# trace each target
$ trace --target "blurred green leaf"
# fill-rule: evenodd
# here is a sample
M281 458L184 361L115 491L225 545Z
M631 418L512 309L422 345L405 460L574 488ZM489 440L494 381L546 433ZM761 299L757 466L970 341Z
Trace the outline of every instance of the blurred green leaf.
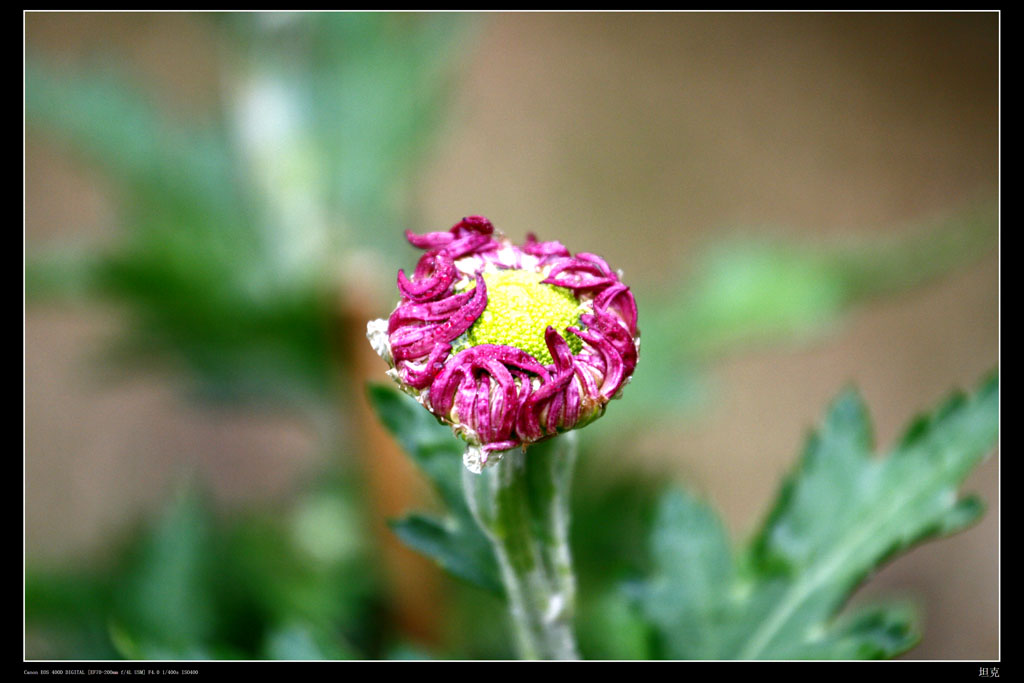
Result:
M681 305L671 314L673 322L688 333L679 340L690 353L718 352L724 346L744 342L806 336L831 325L844 310L867 299L908 289L960 267L995 245L998 221L995 205L981 203L888 237L852 239L821 246L789 242L733 241L716 244L701 263L696 280L687 284Z
M102 66L71 73L30 54L26 61L26 120L30 130L60 140L114 181L127 230L111 248L74 254L29 250L26 280L28 296L93 294L127 304L131 329L117 349L126 358L150 363L156 356L184 360L207 396L305 404L329 397L338 368L334 364L339 248L366 248L404 225L405 197L415 167L440 122L456 44L467 22L455 14L250 13L214 16L218 26L233 31L240 56L225 73L225 110L203 121L179 121L165 112L119 68Z
M290 142L287 154L302 156L304 165L315 170L306 189L332 217L331 226L339 245L375 248L384 260L398 268L390 237L408 226L408 194L414 175L442 124L446 104L451 93L455 59L471 23L471 16L451 13L368 13L276 14L252 13L217 16L233 37L244 62L240 80L243 97L255 95L259 104L278 101L287 121L271 121L269 116L258 117L262 124L283 126Z
M269 511L231 520L217 519L194 491L183 493L124 547L105 571L45 570L26 568L26 625L67 640L71 658L196 659L259 659L268 657L345 659L375 654L387 625L383 618L383 600L368 551L365 526L351 519L335 529L335 522L358 513L351 486L331 480L298 501L289 515ZM340 534L354 537L329 541L327 551L309 549L310 534L321 540ZM313 523L331 527L311 531Z
M473 532L467 531L462 522L455 522L422 514L413 513L389 523L393 531L406 545L433 559L448 572L495 594L501 594L504 590L496 575L493 555L489 547L480 545L472 538Z
M884 295L890 295L916 287L965 265L995 246L998 231L998 217L994 203L978 203L934 220L923 222L894 236L843 241L817 245L792 240L734 239L718 242L697 258L692 276L674 286L659 285L660 292L641 299L642 356L627 392L630 399L615 410L627 420L641 414L646 418L654 411L676 415L678 409L697 403L701 388L700 366L709 358L746 345L805 341L832 329L850 309Z
M359 659L358 655L338 639L325 632L311 628L309 624L297 623L277 628L268 634L265 655L267 659L280 660L344 660Z
M311 26L311 52L320 68L310 69L314 136L333 151L326 161L331 184L331 203L348 220L360 244L376 246L383 254L393 253L390 240L404 225L408 187L434 135L439 129L451 89L454 59L460 38L467 36L468 16L450 13L413 15L372 13L364 14L331 14Z
M392 528L405 543L432 558L441 566L456 576L492 592L502 593L498 570L489 542L479 529L466 505L461 488L463 444L453 436L451 430L440 423L412 398L381 384L370 384L367 389L370 402L385 426L397 439L405 451L430 480L447 508L448 514L443 520L417 513L392 522Z
M208 515L195 494L185 493L173 504L144 541L131 553L128 570L114 596L122 628L144 640L167 644L170 649L183 652L195 649L212 634L212 599L206 579L212 566L214 549Z
M661 657L676 659L818 659L895 656L915 644L917 637L910 609L903 607L871 607L841 618L835 616L860 581L883 562L916 543L963 529L982 513L976 498L958 499L957 488L994 445L998 430L998 380L993 376L969 399L956 395L929 418L920 419L888 457L872 458L870 425L865 407L854 391L844 392L831 407L820 430L810 438L799 466L786 483L771 514L745 554L735 557L721 524L709 507L675 490L663 496L650 541L655 572L635 591L643 615L656 628Z
M331 308L328 282L322 279L323 262L312 261L302 273L282 270L272 235L261 229L246 198L229 133L222 126L174 123L114 69L66 75L30 55L26 68L26 118L30 127L56 135L118 182L127 230L114 246L90 253L83 250L31 253L27 257L26 290L33 299L49 293L88 293L127 303L133 327L120 349L138 360L151 361L155 351L185 359L205 388L215 395L289 399L322 395L330 387Z

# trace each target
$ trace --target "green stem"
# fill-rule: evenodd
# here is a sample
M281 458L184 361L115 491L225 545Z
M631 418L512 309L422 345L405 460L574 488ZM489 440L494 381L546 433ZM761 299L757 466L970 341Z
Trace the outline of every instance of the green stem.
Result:
M499 462L477 474L464 470L463 485L469 506L477 522L491 542L502 576L520 657L524 659L579 659L572 626L576 587L568 541L568 497L575 454L575 435L571 433L542 446L535 446L526 454L519 448L504 452Z

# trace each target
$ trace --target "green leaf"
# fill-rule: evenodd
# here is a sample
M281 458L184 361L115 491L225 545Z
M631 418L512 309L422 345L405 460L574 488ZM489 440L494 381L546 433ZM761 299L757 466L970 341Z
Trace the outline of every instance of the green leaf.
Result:
M227 137L213 125L192 129L170 122L139 88L132 85L121 69L99 66L87 72L70 74L45 63L35 55L28 55L25 69L25 117L30 129L52 133L131 191L130 203L160 208L180 218L193 218L204 215L217 222L238 225L238 196L233 178L231 152ZM181 225L188 226L190 222L182 219Z
M731 549L722 525L710 508L679 492L670 491L662 496L650 542L655 570L647 583L643 598L645 615L666 640L661 644L666 657L674 659L717 659L723 649L721 624L725 619L727 605L724 601L736 579Z
M866 409L856 392L846 390L831 406L820 429L810 437L798 467L785 483L763 527L743 554L733 554L720 522L708 507L677 491L664 494L649 543L655 570L635 593L642 614L656 629L661 656L676 659L808 659L892 657L910 648L918 640L912 614L908 607L879 606L836 616L859 583L882 563L919 542L958 531L977 520L984 508L975 497L958 498L957 489L970 472L990 452L998 435L998 378L993 376L970 399L955 395L929 418L918 418L905 437L886 457L873 457L870 425Z
M126 229L114 246L89 252L38 251L29 258L25 287L32 296L91 294L126 304L131 327L118 349L123 359L150 362L161 356L184 360L207 396L303 403L330 392L332 308L325 254L294 265L283 253L281 232L263 223L233 146L233 134L222 125L173 122L117 69L92 70L70 75L31 57L26 65L26 119L31 127L66 143L116 183Z
M441 520L416 513L390 523L401 540L414 549L427 555L452 574L491 592L502 593L498 570L489 542L477 526L465 502L461 485L463 444L453 433L413 399L385 385L370 383L367 388L370 403L385 426L396 438L404 450L429 479L447 508L449 516Z
M129 565L115 596L115 608L123 618L122 628L133 635L139 643L154 642L173 650L183 652L197 649L211 635L213 603L209 582L210 570L215 553L211 535L210 514L198 496L191 492L186 492L170 505L130 558Z
M884 237L847 237L819 244L787 238L765 239L763 231L755 236L735 237L713 244L696 257L692 275L672 286L658 280L656 288L644 293L642 284L636 291L643 308L640 324L643 334L641 359L627 392L628 398L606 420L648 419L652 413L666 414L677 420L680 409L700 405L702 397L701 364L708 359L744 346L802 342L833 330L852 309L879 297L905 291L956 271L993 248L999 235L996 204L979 202Z
M277 627L267 634L265 646L265 658L277 660L350 660L359 658L358 654L334 634L315 628L310 623L292 623Z
M492 551L476 527L466 527L466 523L473 524L472 520L458 520L453 517L441 520L426 515L414 513L390 522L391 528L406 545L430 557L451 574L498 595L503 594L503 587L498 579Z
M431 481L444 503L453 509L465 509L461 482L462 456L465 444L453 436L451 429L443 425L428 411L411 398L384 384L370 383L367 388L370 403L385 426L396 438L406 453Z

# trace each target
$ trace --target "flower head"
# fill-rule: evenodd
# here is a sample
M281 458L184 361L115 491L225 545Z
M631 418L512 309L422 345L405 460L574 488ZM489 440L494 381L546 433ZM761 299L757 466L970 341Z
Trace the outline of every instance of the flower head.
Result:
M399 270L397 283L401 298L390 319L370 321L367 334L375 350L390 364L389 376L468 443L465 465L476 472L497 460L494 454L581 427L596 419L630 379L638 358L637 308L631 291L601 257L583 252L573 255L558 241L540 242L531 234L524 245L515 245L482 216L468 216L446 232L405 235L413 245L425 251L411 276Z

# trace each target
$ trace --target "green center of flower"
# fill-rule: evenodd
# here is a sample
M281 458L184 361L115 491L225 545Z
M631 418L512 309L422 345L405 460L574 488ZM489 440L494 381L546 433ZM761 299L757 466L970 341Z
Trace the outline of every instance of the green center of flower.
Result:
M566 327L579 326L580 305L569 289L542 283L545 274L522 270L498 270L484 273L483 277L487 287L487 306L467 333L469 345L491 344L512 346L527 352L543 365L552 364L553 360L545 342L545 329L551 325L565 338L574 354L581 350L582 342L575 336L566 332Z

